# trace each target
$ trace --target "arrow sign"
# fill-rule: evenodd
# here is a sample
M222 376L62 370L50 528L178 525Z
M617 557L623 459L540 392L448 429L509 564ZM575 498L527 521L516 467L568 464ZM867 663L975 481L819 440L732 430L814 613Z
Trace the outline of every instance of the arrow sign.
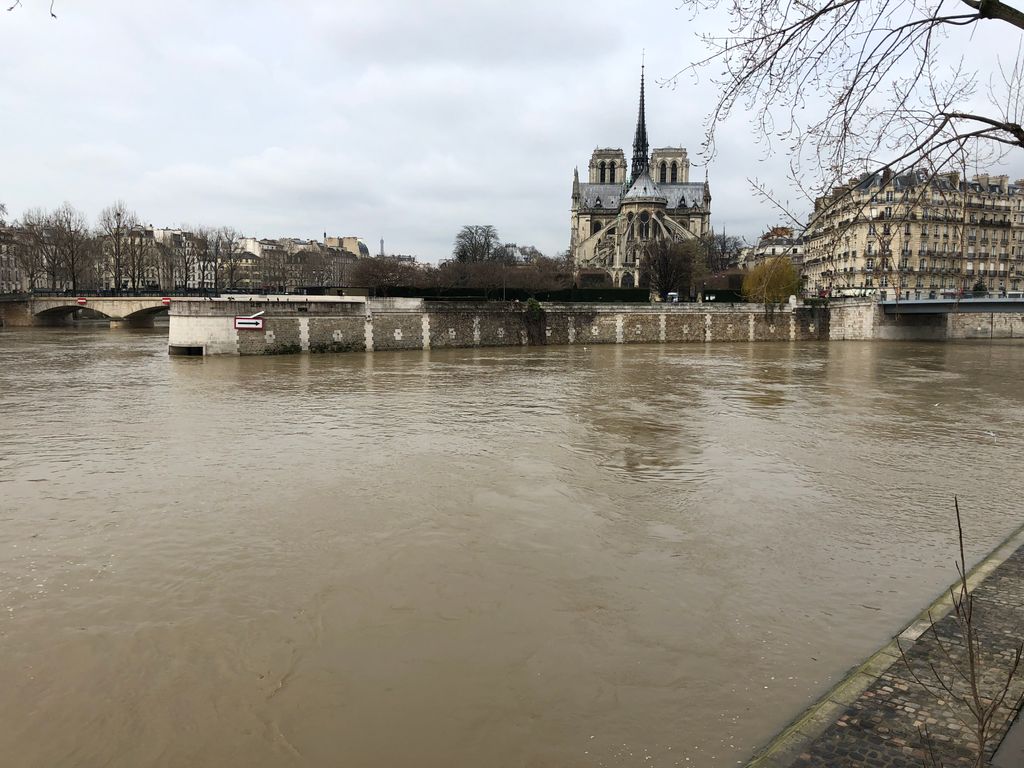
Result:
M234 316L234 328L237 330L263 330L264 326L264 319L261 317L244 317Z

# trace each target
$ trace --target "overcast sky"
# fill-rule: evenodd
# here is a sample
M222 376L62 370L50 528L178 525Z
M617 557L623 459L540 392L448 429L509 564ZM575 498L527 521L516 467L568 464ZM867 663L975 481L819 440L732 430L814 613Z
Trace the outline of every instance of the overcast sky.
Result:
M675 90L655 86L702 54L696 33L722 27L720 16L705 13L696 21L673 0L500 0L333 0L173 0L56 0L57 21L48 17L45 0L24 0L24 7L0 15L0 197L14 217L31 206L54 207L67 199L94 220L102 207L120 198L154 226L227 225L257 237L359 235L375 253L383 236L387 252L410 253L432 262L449 255L454 235L463 224L494 224L503 238L553 254L567 247L573 166L584 172L593 147L616 145L630 154L636 116L641 50L646 49L648 82L647 119L651 146L683 145L697 161L705 115L715 94L710 86L685 81ZM695 164L690 178L710 177L713 227L752 239L780 219L771 207L754 198L746 178L757 176L787 194L785 157L769 156L742 119L721 127L720 154L706 169Z

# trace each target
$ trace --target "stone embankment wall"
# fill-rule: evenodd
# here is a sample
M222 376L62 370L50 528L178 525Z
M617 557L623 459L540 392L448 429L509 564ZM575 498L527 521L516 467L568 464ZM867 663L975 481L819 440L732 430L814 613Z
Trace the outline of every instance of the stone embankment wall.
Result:
M880 306L871 299L851 300L831 301L828 309L830 318L828 338L833 341L842 340L941 340L946 338L947 316L939 314L931 315L918 315L906 314L898 316L886 315Z
M0 299L0 327L28 327L33 325L33 319L29 309L28 302L24 300L4 300Z
M969 314L964 313L948 315L947 337L951 339L991 339L1024 338L1024 313L979 313Z
M913 314L887 315L880 306L871 300L847 300L831 301L829 308L829 340L924 340L1024 338L1024 313L1015 312L999 313L970 312L966 311L946 314Z
M170 313L169 347L172 354L283 354L301 352L373 351L459 347L594 344L818 340L828 338L828 317L825 311L799 307L775 308L767 312L762 305L683 304L673 305L543 304L541 314L532 318L522 303L482 303L428 302L417 299L387 299L339 304L312 300L305 302L244 301L240 302L174 300ZM249 315L264 311L263 330L235 330L233 316Z

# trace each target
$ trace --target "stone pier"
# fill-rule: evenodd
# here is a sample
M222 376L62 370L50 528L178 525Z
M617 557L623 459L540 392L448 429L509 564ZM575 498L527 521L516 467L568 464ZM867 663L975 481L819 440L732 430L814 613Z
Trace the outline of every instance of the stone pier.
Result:
M435 302L418 299L367 299L360 297L253 296L209 299L175 299L170 308L169 353L174 354L273 354L315 352L373 351L475 347L651 343L688 343L817 340L828 338L828 315L824 310L790 306L768 308L755 304L543 304L532 314L519 302ZM236 317L258 316L261 320L250 328L237 327Z

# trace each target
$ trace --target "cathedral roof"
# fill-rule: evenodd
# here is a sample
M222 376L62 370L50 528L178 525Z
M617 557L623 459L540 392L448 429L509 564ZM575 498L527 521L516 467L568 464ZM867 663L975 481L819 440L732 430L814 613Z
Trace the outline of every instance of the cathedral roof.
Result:
M580 183L580 205L584 208L601 208L615 210L619 208L621 195L623 190L622 185L618 184Z
M623 202L640 202L647 201L661 203L667 205L668 200L660 188L650 176L648 171L645 167L633 182L629 189L623 197Z
M587 210L599 208L617 212L623 200L623 187L618 184L596 184L580 182L579 186L580 192L580 208ZM690 208L704 206L704 182L688 182L684 183L657 185L660 198L667 200L667 209ZM599 198L600 206L596 205Z

